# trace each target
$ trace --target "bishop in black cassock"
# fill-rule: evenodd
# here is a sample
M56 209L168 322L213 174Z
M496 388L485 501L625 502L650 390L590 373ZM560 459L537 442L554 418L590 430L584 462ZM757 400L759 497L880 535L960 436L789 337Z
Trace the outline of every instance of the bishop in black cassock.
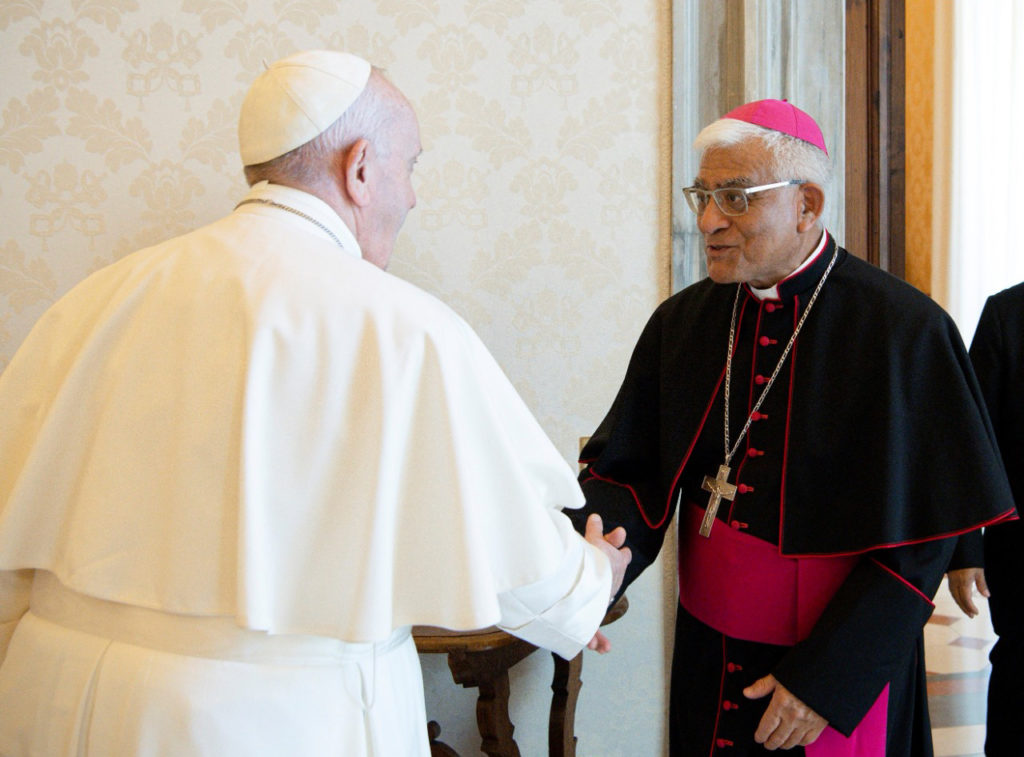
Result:
M1020 715L1019 689L1024 666L1024 523L1018 520L987 528L983 535L976 531L961 537L950 568L964 574L958 586L956 572L950 574L950 588L961 607L972 617L977 611L970 597L971 585L978 580L988 593L992 624L998 638L990 654L992 666L988 690L985 751L991 757L1017 757L1024 754L1024 719ZM988 297L976 329L969 353L988 407L1016 503L1024 498L1024 398L1021 391L1024 381L1024 282Z
M903 757L932 754L921 634L958 533L1014 516L1014 504L972 368L954 322L924 294L839 248L820 222L828 173L824 141L814 120L788 103L772 100L746 104L703 131L695 144L703 153L696 184L685 191L705 238L709 277L668 298L652 315L636 346L621 388L608 414L581 453L586 508L572 514L581 529L589 512L601 513L607 528L624 525L633 557L626 584L654 561L675 515L679 536L679 594L669 727L672 755L748 755L778 748L827 757Z

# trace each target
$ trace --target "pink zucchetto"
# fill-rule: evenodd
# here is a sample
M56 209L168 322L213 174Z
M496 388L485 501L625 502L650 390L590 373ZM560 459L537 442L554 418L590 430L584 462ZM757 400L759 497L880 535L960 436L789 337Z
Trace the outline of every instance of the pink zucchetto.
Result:
M806 113L785 100L765 99L744 104L721 117L739 120L792 136L811 144L828 154L822 132L813 118Z
M238 127L239 146L243 165L260 164L289 152L321 134L347 110L365 88L371 72L371 64L357 56L341 52L313 50L298 53L274 62L253 82L242 104Z

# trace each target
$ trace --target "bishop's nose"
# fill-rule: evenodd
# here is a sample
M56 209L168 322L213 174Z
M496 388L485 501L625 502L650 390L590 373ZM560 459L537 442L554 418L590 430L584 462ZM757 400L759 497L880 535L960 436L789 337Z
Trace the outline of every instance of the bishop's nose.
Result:
M729 217L721 211L714 199L710 199L703 211L698 215L697 224L700 231L706 236L726 227L731 222Z

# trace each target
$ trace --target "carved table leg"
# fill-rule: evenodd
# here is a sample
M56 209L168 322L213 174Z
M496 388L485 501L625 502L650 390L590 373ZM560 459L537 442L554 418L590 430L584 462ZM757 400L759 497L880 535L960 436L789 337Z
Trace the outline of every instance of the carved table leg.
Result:
M479 694L476 708L478 727L483 740L481 750L490 757L521 757L513 736L514 728L508 714L508 707L510 692L509 677L506 670L495 675L482 678L478 684Z
M553 692L549 721L549 757L576 757L576 740L574 733L575 711L579 693L582 687L581 672L584 654L580 653L570 661L565 660L556 654L552 655L554 662L554 672L551 688Z
M464 686L478 688L478 698L476 707L478 728L482 739L482 751L490 757L521 757L513 736L514 727L508 713L510 690L508 669L534 651L536 647L517 639L511 643L496 649L472 652L462 649L453 649L449 652L448 661L454 680Z
M430 753L431 757L459 757L458 753L448 745L437 740L440 735L441 729L439 724L435 721L429 721L427 726L429 741Z

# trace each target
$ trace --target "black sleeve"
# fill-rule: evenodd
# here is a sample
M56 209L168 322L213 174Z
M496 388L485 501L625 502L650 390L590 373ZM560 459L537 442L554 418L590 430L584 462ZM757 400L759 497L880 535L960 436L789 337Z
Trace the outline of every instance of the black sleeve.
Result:
M1021 388L1024 383L1024 284L989 298L985 305L969 351L970 357L998 445L1001 460L1008 475L1015 500L1019 502L1024 494L1024 466L1019 465L1024 456L1024 401Z
M1002 406L1004 393L1002 389L1002 364L1006 357L1006 349L1002 336L1004 329L1000 322L997 304L991 297L985 304L969 350L970 360L978 380L988 414L995 428L997 438L1001 437L1000 419L1006 417L1006 408Z
M986 302L970 349L970 355L985 401L1017 507L1024 497L1024 397L1021 388L1024 384L1024 283L990 297ZM1024 584L1020 579L1024 572L1024 522L1018 521L995 524L986 528L983 539L986 580L991 594L989 605L994 630L1001 636L1019 634L1024 625Z
M786 688L827 720L831 726L848 736L870 708L887 683L907 674L907 665L916 664L914 649L934 608L931 600L940 584L955 545L955 538L872 551L864 556L831 600L809 636L790 650L773 673Z
M1009 345L1005 344L1004 335L1008 326L1002 322L997 298L989 298L985 304L969 350L972 367L976 375L986 411L1001 449L1007 444L1006 422L1013 422L1011 408L1006 406L1007 384L1005 367L1008 357ZM985 553L983 536L981 530L962 535L958 540L948 570L985 567ZM1005 464L1005 451L1002 455Z
M674 508L667 507L659 481L660 367L660 328L657 316L652 316L634 349L623 383L608 413L580 454L580 462L586 466L580 475L580 482L587 501L583 508L565 511L578 531L583 532L587 518L592 512L601 515L606 532L621 525L627 532L626 544L633 553L619 597L636 577L656 559L671 521Z
M976 530L961 535L956 541L956 546L947 569L949 571L970 568L984 568L984 557L983 538L981 530Z

